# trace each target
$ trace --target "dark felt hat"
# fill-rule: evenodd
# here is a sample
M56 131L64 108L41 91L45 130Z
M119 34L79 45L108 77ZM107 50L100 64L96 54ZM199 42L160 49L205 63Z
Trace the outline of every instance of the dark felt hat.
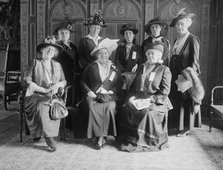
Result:
M134 24L125 24L121 27L120 34L123 35L125 34L123 33L127 30L128 30L132 31L135 35L136 34L138 33L138 29L136 28Z
M196 15L193 13L189 13L187 14L183 12L181 13L171 21L170 26L170 27L174 27L179 20L186 18L194 18Z
M58 53L61 53L63 51L63 47L60 45L56 43L56 39L54 37L50 36L48 36L48 37L44 39L42 43L38 44L36 48L37 52L40 53L42 48L44 48L48 46L52 46L56 48L58 51Z
M98 11L93 15L91 16L90 17L87 21L88 22L84 23L85 26L96 25L98 25L102 27L107 27L107 25L105 25L105 23L104 19L103 19L101 14L102 14L100 10Z
M158 18L155 18L151 20L150 19L149 24L148 22L145 26L145 32L149 34L151 34L151 30L150 27L154 24L158 24L162 26L162 28L161 33L163 29L164 30L168 28L168 24L160 20L162 19Z
M59 30L66 29L73 33L74 32L75 32L72 27L72 24L68 22L62 22L58 24L54 32L56 34L57 34Z

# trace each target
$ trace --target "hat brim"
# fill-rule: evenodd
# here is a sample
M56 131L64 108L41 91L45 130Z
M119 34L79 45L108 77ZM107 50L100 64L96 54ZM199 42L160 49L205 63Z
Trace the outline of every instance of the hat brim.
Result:
M186 18L194 18L196 15L193 13L189 13L187 14L179 15L171 21L170 26L171 27L175 27L176 23L180 20Z
M74 32L76 31L63 27L59 28L56 28L54 32L54 34L58 34L58 31L61 30L68 30L72 33L76 33Z
M85 26L98 25L102 27L107 27L107 25L103 24L105 25L94 23L84 23Z
M117 41L118 43L119 39L112 39L106 38L100 42L93 50L91 53L91 56L95 56L98 51L105 48L106 49L111 53L115 50L116 50L116 49L118 46Z
M124 35L124 32L128 30L132 31L134 33L132 34L137 34L138 33L138 29L122 29L121 31L120 29L120 34L123 35Z
M44 48L48 46L52 46L56 48L58 51L58 53L61 53L63 51L63 47L57 44L47 43L42 43L38 45L37 45L36 49L38 53L40 53L42 48Z
M168 28L168 24L164 22L160 21L156 21L149 23L145 25L145 32L149 34L151 34L151 30L150 27L155 24L161 25L163 27L162 30L164 30L167 26Z

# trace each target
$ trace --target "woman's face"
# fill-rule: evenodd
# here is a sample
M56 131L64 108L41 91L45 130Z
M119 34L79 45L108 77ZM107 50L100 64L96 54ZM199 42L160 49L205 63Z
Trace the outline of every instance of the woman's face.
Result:
M177 22L175 26L178 33L181 34L186 34L188 31L188 29L191 24L190 23L190 19L186 18L182 19L178 21Z
M134 31L128 30L127 29L124 33L124 37L126 41L126 42L130 43L133 42L134 36L135 36L133 32Z
M150 49L151 50L147 50L146 54L147 58L147 62L151 64L154 64L158 62L158 60L160 60L162 56L162 53L161 52L156 50Z
M98 36L100 32L101 28L101 26L97 25L91 25L90 28L90 35L93 36Z
M61 29L63 30L58 30L58 39L64 41L62 42L67 42L70 38L70 30L66 29Z
M107 64L108 62L109 57L109 53L107 49L105 48L102 49L97 52L98 61L102 64Z
M42 49L42 57L44 60L48 60L53 58L56 52L56 48L52 46L48 46Z
M152 26L151 24L150 30L151 28L151 32L154 37L156 37L160 36L160 33L162 29L162 26L158 24L153 24Z

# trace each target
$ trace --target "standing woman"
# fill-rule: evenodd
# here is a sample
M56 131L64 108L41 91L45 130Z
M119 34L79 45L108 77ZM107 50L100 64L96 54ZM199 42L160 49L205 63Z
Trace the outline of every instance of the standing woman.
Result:
M81 113L89 115L87 129L87 138L95 138L96 140L94 145L96 149L101 149L105 143L106 137L109 135L116 136L117 134L115 118L116 112L116 102L119 98L118 96L122 85L122 81L120 73L109 59L110 53L117 48L117 40L111 40L107 38L98 44L91 54L97 56L97 60L93 62L87 66L83 73L82 82L82 88L86 96L86 100L84 104L85 113Z
M83 69L90 63L95 61L97 59L96 56L91 56L91 53L98 43L104 39L105 38L100 37L99 34L101 30L102 27L107 27L105 24L105 22L102 17L100 11L98 11L95 15L90 17L87 23L83 24L86 26L88 26L89 30L89 34L81 39L79 43L79 47L80 61L82 68Z
M163 36L166 36L168 29L168 24L160 20L160 18L155 18L150 21L149 22L145 27L145 31L148 35L148 37L147 39L143 41L142 46L141 44L143 58L146 59L146 57L145 52L148 47L149 46L154 43L160 42L160 43L164 44L164 50L162 58L163 62L164 62L163 65L169 66L170 58L170 45L169 41ZM144 60L143 62L145 62Z
M67 83L67 85L71 85L72 86L68 91L67 101L67 105L70 106L72 105L74 101L73 100L75 96L78 92L77 88L74 88L78 86L78 82L74 80L75 78L75 73L80 72L80 69L78 65L78 61L79 59L77 47L70 41L71 33L74 33L71 23L67 22L61 22L57 27L54 32L57 36L58 40L57 39L59 46L60 44L63 48L63 52L58 55L55 59L57 61L61 64L64 72ZM69 127L67 128L72 129L72 120L71 115L70 113L66 119L66 127Z
M74 33L74 31L72 28L72 27L71 23L65 22L61 22L54 31L57 36L58 39L57 39L59 46L60 44L63 48L63 52L56 57L55 60L59 62L61 64L64 71L65 76L68 85L72 85L74 81L73 79L74 77L74 73L78 71L78 52L77 48L70 40L71 33Z
M141 61L140 48L140 46L136 44L136 41L135 36L138 32L138 29L135 28L135 25L131 24L125 24L121 27L120 34L124 36L124 40L121 42L116 51L115 60L115 64L121 72L123 76L123 77L126 81L125 87L122 88L128 89L128 88L133 80L137 69Z
M174 108L170 114L173 118L172 123L179 121L179 134L176 136L184 136L189 134L190 130L192 130L194 125L194 119L193 121L194 116L198 111L199 107L199 103L197 103L190 98L178 91L177 86L175 82L178 78L178 77L185 68L190 67L199 75L200 73L199 57L200 43L199 39L194 35L190 33L188 29L192 23L192 18L196 15L191 13L187 14L183 12L173 19L170 25L171 27L175 27L178 34L178 36L174 43L172 50L172 55L170 63L170 69L172 73L173 78L172 79L170 98ZM187 122L186 126L183 122Z
M24 107L26 115L26 121L34 142L38 142L40 140L42 133L45 138L47 145L54 150L56 150L56 144L53 138L54 137L58 136L59 128L60 124L60 120L51 120L49 114L51 95L51 93L57 94L60 89L65 87L66 82L62 68L60 64L52 59L57 53L62 51L62 47L60 45L56 44L56 40L51 37L47 37L42 44L41 42L37 47L37 51L41 56L33 60L33 62L26 71L24 77L24 81L27 85L26 96L24 100Z

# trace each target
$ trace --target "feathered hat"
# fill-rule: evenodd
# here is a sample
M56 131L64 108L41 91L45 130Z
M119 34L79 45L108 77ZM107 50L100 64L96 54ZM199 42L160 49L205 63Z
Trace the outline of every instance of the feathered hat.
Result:
M85 26L94 25L98 25L103 27L107 27L107 25L105 25L105 22L103 18L102 19L102 14L101 10L98 10L94 15L90 16L90 18L86 21L88 22L84 23Z

